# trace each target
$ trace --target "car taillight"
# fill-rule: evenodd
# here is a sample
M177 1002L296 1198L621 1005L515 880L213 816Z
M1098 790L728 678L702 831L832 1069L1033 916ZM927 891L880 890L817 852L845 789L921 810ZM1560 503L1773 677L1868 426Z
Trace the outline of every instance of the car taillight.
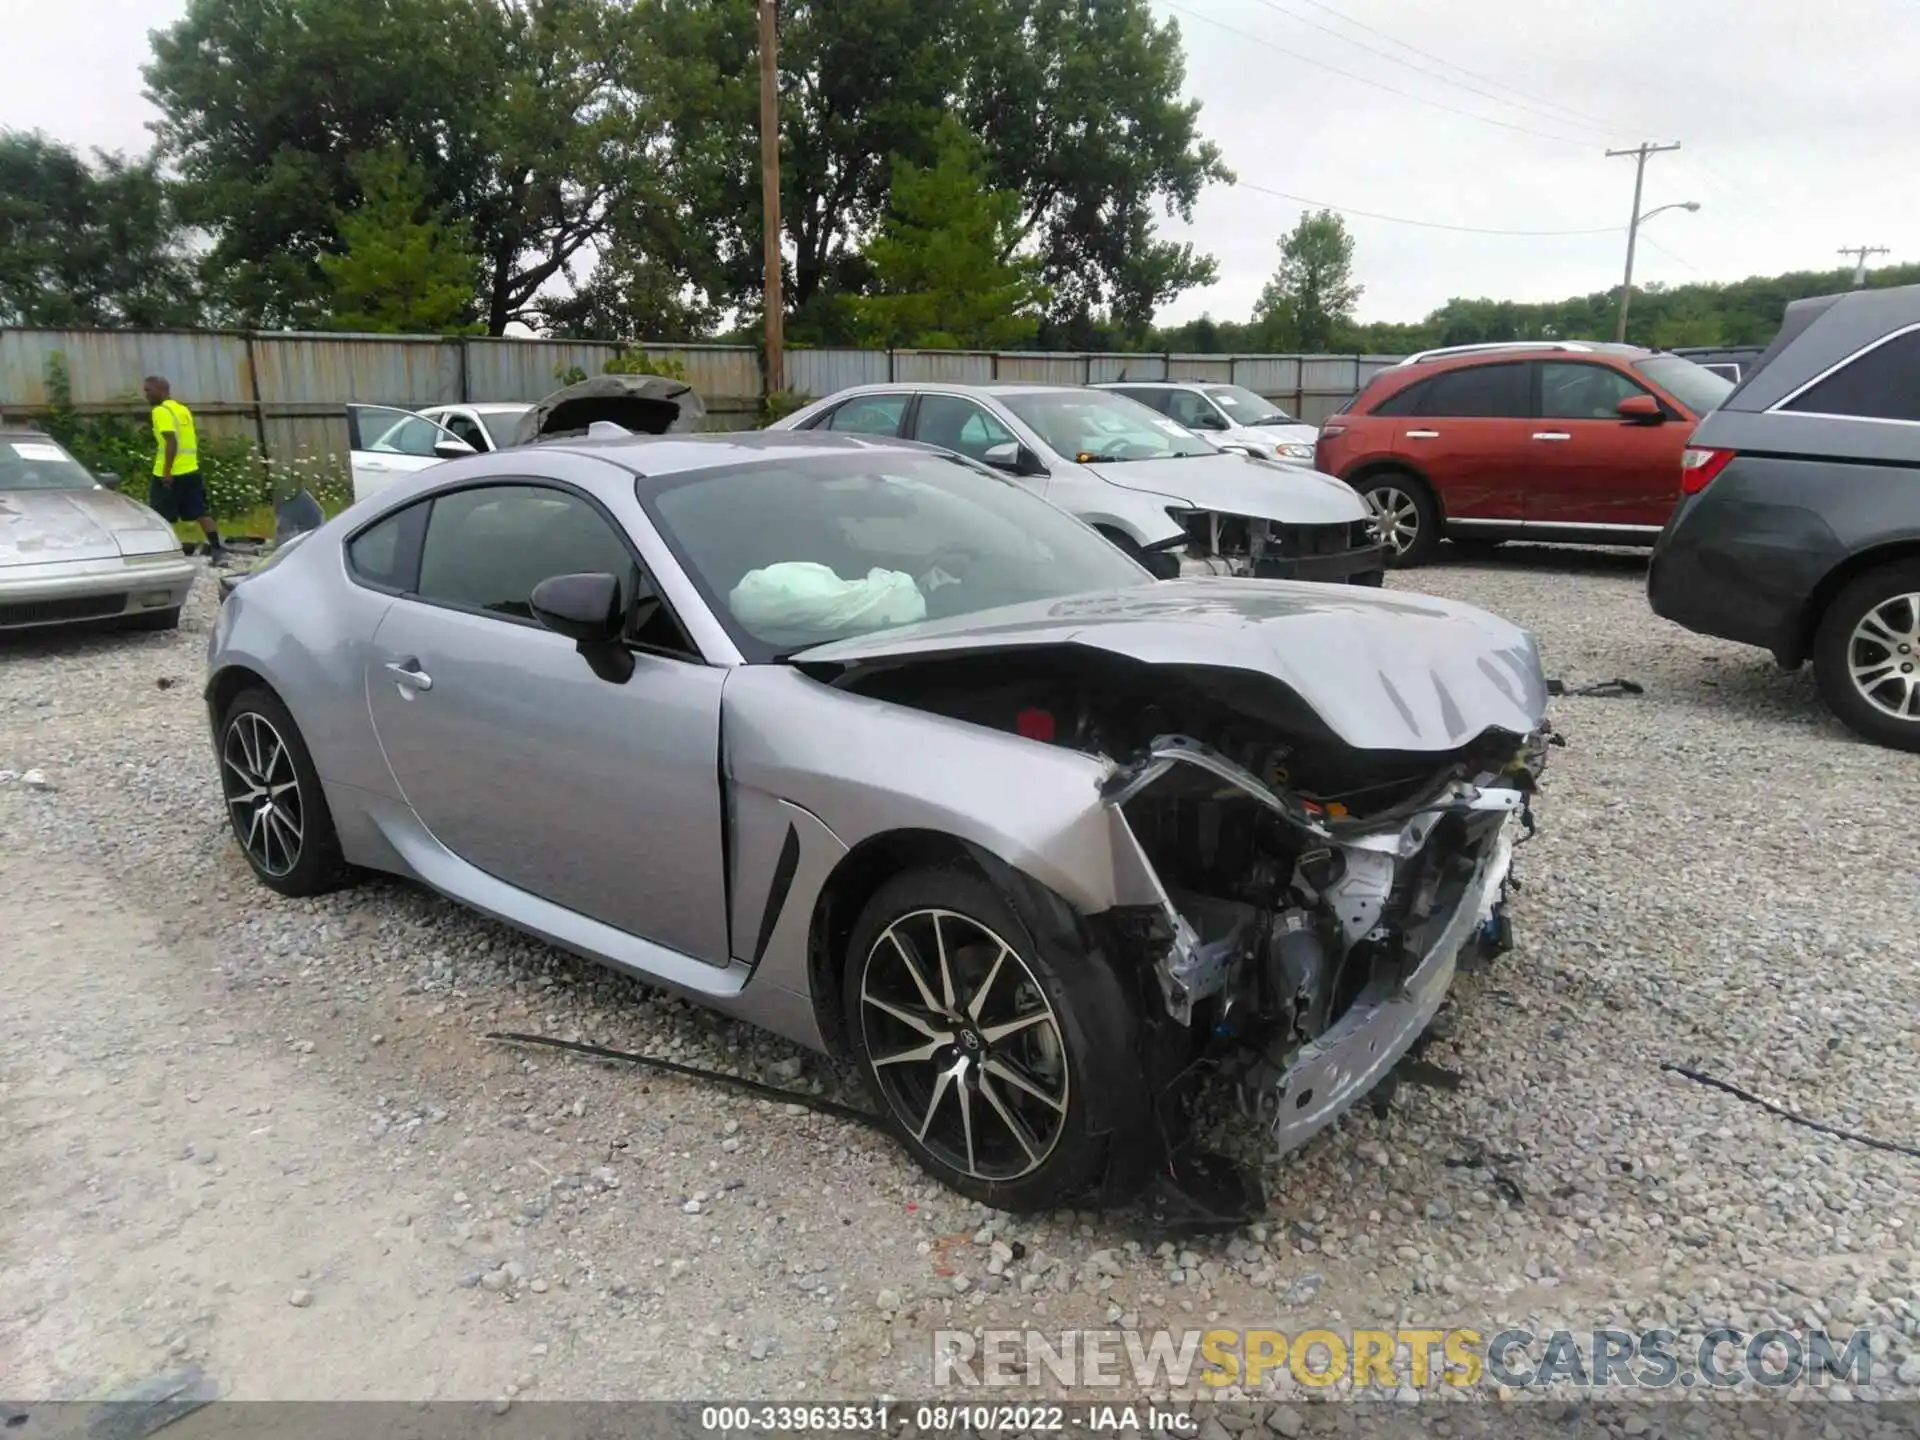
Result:
M1681 491L1684 496L1698 494L1718 475L1735 456L1736 452L1725 449L1702 447L1689 447L1683 451L1682 462Z

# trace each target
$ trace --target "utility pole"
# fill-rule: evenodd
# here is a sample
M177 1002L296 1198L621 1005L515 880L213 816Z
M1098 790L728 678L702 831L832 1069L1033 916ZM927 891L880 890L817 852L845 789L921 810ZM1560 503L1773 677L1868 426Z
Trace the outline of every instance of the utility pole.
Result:
M1887 247L1881 246L1840 247L1838 254L1856 257L1853 289L1859 289L1865 287L1867 259L1872 255L1886 255L1890 253Z
M1632 212L1628 234L1625 269L1617 315L1615 341L1625 342L1638 226L1640 222L1645 167L1649 156L1681 148L1679 141L1664 145L1647 142L1631 149L1606 151L1607 158L1636 156L1636 173Z
M781 245L778 83L776 47L777 0L759 0L760 115L764 226L764 331L766 387L769 394L784 390L783 317Z

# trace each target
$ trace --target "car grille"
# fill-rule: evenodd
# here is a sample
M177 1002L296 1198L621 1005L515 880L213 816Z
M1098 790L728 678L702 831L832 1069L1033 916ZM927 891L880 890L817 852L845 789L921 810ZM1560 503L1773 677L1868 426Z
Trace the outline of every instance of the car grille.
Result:
M1322 525L1287 525L1237 516L1219 516L1219 549L1214 550L1213 525L1215 517L1205 512L1188 512L1184 518L1191 550L1200 555L1242 558L1249 556L1254 536L1262 537L1262 554L1287 559L1335 555L1371 546L1374 542L1372 520Z
M8 626L73 621L117 615L125 610L128 598L127 591L56 599L0 603L0 626Z

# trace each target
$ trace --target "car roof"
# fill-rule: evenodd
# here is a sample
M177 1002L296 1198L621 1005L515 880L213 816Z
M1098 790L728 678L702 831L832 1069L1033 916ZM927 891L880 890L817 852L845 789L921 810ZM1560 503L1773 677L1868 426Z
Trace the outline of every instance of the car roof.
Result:
M950 453L933 446L902 439L837 432L771 430L615 437L547 442L536 446L541 451L583 454L615 463L642 480L659 480L740 465L834 454L884 454L941 455Z
M1608 342L1539 340L1535 341L1494 342L1439 348L1419 352L1398 362L1385 373L1403 372L1411 369L1555 354L1623 359L1644 357L1658 353L1645 347Z
M1131 380L1120 380L1092 382L1088 388L1149 388L1192 389L1237 386L1237 382L1221 380L1187 379Z
M828 400L858 395L907 392L983 395L1054 393L1079 393L1096 386L1054 382L998 381L972 383L960 382L901 380L888 382L875 382L844 388L822 398Z

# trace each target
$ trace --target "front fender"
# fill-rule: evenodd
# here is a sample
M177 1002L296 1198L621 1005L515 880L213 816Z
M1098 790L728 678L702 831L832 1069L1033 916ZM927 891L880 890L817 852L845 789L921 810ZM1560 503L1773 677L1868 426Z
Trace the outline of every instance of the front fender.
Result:
M1124 823L1101 801L1100 786L1113 767L1089 755L842 691L781 666L746 666L732 671L723 694L723 762L730 785L790 802L816 817L848 850L876 835L902 830L932 831L972 844L1052 890L1086 915L1123 905L1153 903L1159 888Z

